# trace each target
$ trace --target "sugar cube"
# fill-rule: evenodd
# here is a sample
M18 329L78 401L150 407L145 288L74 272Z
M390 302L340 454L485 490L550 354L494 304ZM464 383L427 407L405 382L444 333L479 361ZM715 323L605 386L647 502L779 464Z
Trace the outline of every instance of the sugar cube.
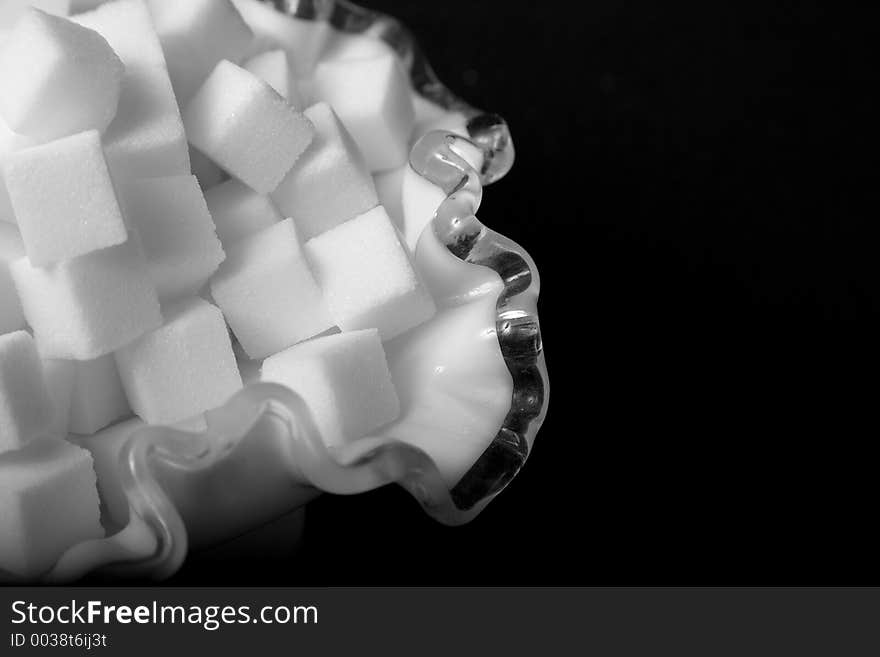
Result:
M0 336L0 453L18 448L33 439L43 437L50 425L53 407L45 381L41 363L32 337L23 330Z
M164 55L149 13L142 0L117 0L103 5L92 11L75 16L73 20L100 33L108 42L125 65L125 70L116 117L104 134L104 147L111 170L118 178L127 178L184 175L190 173L189 155L180 112L169 77Z
M92 130L13 153L3 165L7 188L29 259L35 266L45 266L127 241L127 232L104 156L99 133Z
M205 194L207 205L215 224L218 236L223 244L227 247L233 243L279 222L282 218L271 198L256 192L236 179L231 179L208 190Z
M368 167L373 172L396 168L406 163L409 155L409 143L415 120L409 84L395 56L391 53L371 58L330 59L322 61L315 70L313 93L317 98L330 104L353 137L363 154Z
M201 299L196 298L179 303L167 310L165 324L116 352L117 365L130 403L136 414L148 423L165 424L177 422L220 406L243 386L236 364L228 331L220 310Z
M71 0L3 0L0 4L0 31L12 29L18 21L26 12L28 8L33 8L38 9L47 13L59 16L67 16L71 11ZM73 0L74 3L79 0Z
M373 177L380 205L383 206L397 228L402 230L403 226L402 188L404 177L409 165L407 164L398 168L374 174Z
M281 48L287 52L297 78L306 77L311 74L320 52L327 41L331 31L329 23L325 21L301 19L282 13L261 0L232 0L239 11L254 33L255 38L249 54L253 55L270 49Z
M278 49L258 54L248 59L243 65L245 69L268 84L283 98L290 104L298 109L303 107L289 63L287 54L284 50Z
M226 175L224 171L209 158L191 145L189 148L189 155L191 167L191 173L196 176L203 191L218 185L226 179Z
M44 378L52 405L52 414L49 428L46 432L45 436L65 440L69 434L70 407L75 375L75 361L47 359L42 362Z
M381 39L369 34L348 33L334 30L321 55L321 61L333 60L371 59L388 55L395 55L390 45Z
M7 191L5 182L5 178L2 171L4 161L0 160L0 222L16 223L15 217Z
M253 34L233 4L228 0L148 0L148 5L165 54L171 80L178 101L182 106L189 100L218 62L224 59L239 63L252 42Z
M134 180L125 183L122 193L126 216L135 231L146 258L152 280L162 302L195 295L204 285L224 259L224 253L196 177L188 175Z
M190 142L227 171L261 193L268 193L274 190L312 140L314 131L310 121L294 109L267 84L250 73L226 60L220 62L184 110L184 122Z
M17 291L12 278L10 267L12 262L24 257L24 247L18 230L14 225L0 222L0 335L25 328L26 324Z
M17 223L8 194L3 173L3 165L8 157L19 150L39 144L39 140L14 133L8 127L0 117L0 222Z
M337 334L312 340L292 347L265 360L262 369L261 380L286 385L303 398L323 439L328 446L338 446L364 436L397 418L400 411L399 401L388 368L384 351L377 330L363 330Z
M283 215L295 219L302 240L308 240L376 206L378 200L373 180L356 145L329 105L321 102L307 109L305 114L316 128L316 138L271 196Z
M161 324L162 319L155 289L150 280L148 268L142 254L132 242L127 243L68 260L48 268L33 267L25 257L12 264L12 272L26 318L33 330L44 358L90 360L114 351L137 337Z
M447 112L443 107L421 95L420 93L413 91L412 98L416 125L430 123L441 119L445 116Z
M334 325L324 306L321 292L313 277L301 248L292 219L288 219L255 234L234 245L210 285L213 297L222 310L232 330L251 359L262 358L329 329Z
M5 91L0 97L0 112L11 130L47 141L91 129L102 131L109 125L116 113L124 67L122 63L105 39L93 30L85 28L65 18L54 16L38 10L29 10L18 22L0 52L0 79Z
M430 319L436 310L433 300L414 269L408 253L383 207L379 206L309 241L306 245L305 250L334 322L344 331L377 327L383 340L388 340Z
M69 417L69 431L78 434L92 434L131 413L113 355L109 354L93 360L87 361L54 361L67 363L73 374L71 387Z
M101 538L105 535L100 523L99 500L96 487L96 479L91 457L88 452L66 441L40 438L21 450L0 456L0 565L0 569L28 578L35 577L50 569L67 549L82 541Z
M69 440L90 452L97 477L97 487L101 503L101 523L109 530L123 528L129 521L129 503L120 478L120 453L133 433L144 426L144 422L136 417L110 426L94 434L71 436Z

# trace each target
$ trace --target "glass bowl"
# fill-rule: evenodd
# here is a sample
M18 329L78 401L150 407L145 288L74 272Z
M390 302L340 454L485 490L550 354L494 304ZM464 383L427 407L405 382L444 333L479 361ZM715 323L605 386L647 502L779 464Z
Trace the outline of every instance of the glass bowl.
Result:
M469 522L510 482L525 462L546 412L548 385L537 312L539 276L531 257L517 244L482 225L476 217L484 186L504 177L514 161L514 149L506 124L500 117L475 110L440 84L410 33L397 20L343 1L272 2L272 6L294 18L301 30L324 29L331 40L359 34L381 39L395 50L410 76L419 115L439 127L460 123L460 130L431 130L414 144L402 184L414 187L425 211L408 213L401 231L415 251L416 266L437 301L438 313L430 322L385 344L389 365L401 398L402 416L370 437L331 451L325 447L304 402L287 388L253 381L222 407L206 414L203 424L186 429L142 425L98 442L84 437L79 443L92 451L101 482L102 518L109 536L72 546L40 580L53 583L71 582L95 571L103 576L165 578L178 571L188 552L236 542L269 525L276 541L278 518L293 518L289 531L300 532L302 516L295 511L322 492L355 494L394 482L402 486L438 521L452 525Z

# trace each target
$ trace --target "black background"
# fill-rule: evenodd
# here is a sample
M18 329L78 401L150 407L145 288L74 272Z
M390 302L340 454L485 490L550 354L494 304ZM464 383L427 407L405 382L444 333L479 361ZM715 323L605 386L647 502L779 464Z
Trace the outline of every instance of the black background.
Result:
M879 81L870 56L872 17L834 15L816 2L678 3L595 0L579 3L444 0L440 2L369 1L363 4L397 15L416 32L442 80L461 96L508 119L517 148L517 161L509 176L486 191L480 219L529 248L542 273L541 318L552 390L549 415L523 473L476 521L462 528L446 528L429 519L405 492L393 487L351 498L325 496L309 506L305 547L287 562L241 563L220 572L189 565L173 583L328 585L587 584L876 584L877 400L877 154L868 137L878 112L866 100Z

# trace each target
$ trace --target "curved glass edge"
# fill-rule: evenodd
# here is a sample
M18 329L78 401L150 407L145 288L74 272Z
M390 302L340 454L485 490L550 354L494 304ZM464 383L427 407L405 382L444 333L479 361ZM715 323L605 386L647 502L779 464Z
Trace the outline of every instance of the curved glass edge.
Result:
M120 476L130 510L130 522L122 531L107 538L83 542L65 552L51 571L41 578L42 583L57 584L73 581L95 571L108 576L164 579L176 573L187 555L189 540L184 520L157 473L173 470L185 477L209 470L231 454L267 414L283 423L286 440L280 442L276 457L294 485L307 485L332 494L359 494L393 482L403 486L431 516L447 525L465 524L478 514L480 508L460 509L433 460L421 449L392 438L368 437L343 447L327 449L304 401L290 389L273 383L255 383L240 391L223 406L205 415L206 430L196 433L156 426L144 426L129 437L120 455Z
M435 237L454 256L467 263L487 267L499 274L504 286L496 304L496 330L502 355L513 380L511 407L497 435L483 454L452 490L453 499L460 508L482 508L512 480L524 464L547 411L549 387L537 308L541 282L534 261L518 244L483 225L475 215L480 203L485 179L459 154L472 145L505 143L488 134L482 139L467 139L446 131L434 131L425 135L413 146L409 164L417 173L442 189L448 196L436 212L431 224ZM489 134L497 129L497 124L485 121L480 128ZM482 147L487 158L493 157L488 147Z
M381 39L394 49L408 73L414 90L423 97L446 110L462 113L467 119L468 141L482 152L482 165L478 173L454 151L457 143L464 140L449 133L438 132L424 136L413 148L409 165L419 174L446 191L448 198L435 215L432 226L438 239L453 255L468 263L489 267L501 276L506 288L498 300L497 332L502 353L514 383L511 408L498 434L479 460L453 489L453 497L461 508L482 508L512 480L524 463L546 414L549 397L549 384L537 310L540 282L537 268L526 250L511 240L483 225L475 216L484 186L494 183L509 173L515 158L515 150L508 126L502 117L474 108L451 92L438 78L412 33L396 18L341 0L269 0L277 9L298 18L327 21L340 32L364 34Z

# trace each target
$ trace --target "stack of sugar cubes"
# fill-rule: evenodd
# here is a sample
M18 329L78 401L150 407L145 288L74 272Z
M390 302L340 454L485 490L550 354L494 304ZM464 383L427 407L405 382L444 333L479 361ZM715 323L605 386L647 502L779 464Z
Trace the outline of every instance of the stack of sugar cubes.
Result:
M334 36L326 25L289 18L254 0L5 0L0 17L0 499L0 570L30 578L46 572L70 545L104 535L106 505L90 452L75 446L76 437L153 424L190 426L243 388L242 373L256 361L259 379L286 385L305 399L326 444L332 448L354 441L397 419L401 410L382 344L431 319L436 307L413 265L411 249L401 237L401 185L412 140L431 125L414 110L412 90L392 50L372 39Z

